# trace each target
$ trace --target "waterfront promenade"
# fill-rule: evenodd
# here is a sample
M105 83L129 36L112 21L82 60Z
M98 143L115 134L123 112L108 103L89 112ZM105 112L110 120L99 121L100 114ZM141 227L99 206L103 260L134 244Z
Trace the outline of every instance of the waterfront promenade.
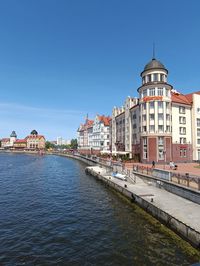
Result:
M88 168L93 170L89 173L100 175L100 179L102 176L105 182L112 183L111 186L116 188L125 195L132 195L136 202L148 212L152 214L156 218L165 222L165 224L188 240L199 248L200 246L200 205L193 202L177 195L171 193L165 190L161 186L160 188L155 186L150 182L145 182L140 178L136 176L136 180L135 184L124 181L118 179L106 173L104 168L98 166Z
M157 164L156 163L155 168L164 170L169 171L175 173L179 173L185 175L187 173L189 173L189 176L195 176L200 178L200 165L197 163L176 163L177 167L177 170L171 170L169 164ZM135 165L147 167L151 167L151 165L150 164L134 163L130 162L132 163L126 162L128 163L125 163L126 168L131 169L133 169L134 164Z

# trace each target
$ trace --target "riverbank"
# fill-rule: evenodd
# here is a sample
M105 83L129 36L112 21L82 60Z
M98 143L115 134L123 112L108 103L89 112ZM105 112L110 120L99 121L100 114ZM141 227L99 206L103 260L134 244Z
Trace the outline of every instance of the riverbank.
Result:
M111 187L118 191L141 207L147 212L178 234L184 239L191 243L195 247L199 249L200 247L200 205L173 194L165 190L162 186L158 187L154 186L151 182L145 182L140 178L136 174L136 183L131 183L123 181L116 179L114 179L106 173L100 171L104 171L104 168L98 167L98 163L92 159L81 156L70 154L65 154L57 153L57 155L74 159L81 161L89 165L93 166L90 172L92 175L96 176ZM112 169L107 165L100 164L107 167L108 171ZM93 169L97 169L96 171Z
M135 184L131 184L125 181L120 180L115 178L111 176L106 173L105 169L97 166L87 167L87 171L91 174L104 182L109 186L113 188L121 193L125 196L133 201L142 208L156 218L162 222L171 229L177 233L184 239L191 243L195 248L200 249L200 205L194 203L190 201L159 188L152 186L148 184L143 181L138 176Z

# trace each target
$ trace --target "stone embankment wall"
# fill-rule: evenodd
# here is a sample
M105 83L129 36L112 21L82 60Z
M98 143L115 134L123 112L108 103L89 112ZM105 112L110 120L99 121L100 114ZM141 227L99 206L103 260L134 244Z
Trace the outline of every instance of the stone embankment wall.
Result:
M128 187L123 187L119 185L100 174L96 172L90 168L88 168L88 172L94 176L101 180L109 186L118 191L128 198L133 202L137 204L143 209L149 213L154 217L160 221L179 235L184 239L191 243L194 247L199 248L200 248L200 233L195 230L177 219L151 203L151 202L147 201L136 194L130 191L129 191Z

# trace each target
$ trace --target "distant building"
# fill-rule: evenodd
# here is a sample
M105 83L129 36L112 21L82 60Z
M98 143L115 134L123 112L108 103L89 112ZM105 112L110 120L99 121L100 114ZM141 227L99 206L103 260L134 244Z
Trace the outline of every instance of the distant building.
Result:
M17 138L16 132L14 131L13 130L10 136L10 138L3 138L1 141L1 147L4 148L12 148L14 143Z
M18 139L14 142L13 147L14 149L21 150L19 149L25 150L27 147L27 143L26 139Z
M9 148L10 146L10 138L2 138L1 141L1 147L4 148Z
M71 141L70 140L66 140L61 137L57 137L57 140L56 145L60 146L63 145L70 145L71 143Z
M62 145L62 141L63 141L62 137L57 137L57 145L60 145L58 146Z
M45 137L43 135L39 135L37 131L35 130L33 130L25 139L27 142L27 149L31 150L44 149L45 149Z
M10 138L3 138L1 141L1 147L5 149L20 149L37 150L44 149L45 147L45 137L42 135L38 135L38 131L34 130L24 139L17 139L17 135L15 131L12 131Z
M87 154L92 154L109 153L110 151L110 117L102 115L97 115L94 120L90 120L87 118L84 124L81 124L78 129L78 149L80 153Z

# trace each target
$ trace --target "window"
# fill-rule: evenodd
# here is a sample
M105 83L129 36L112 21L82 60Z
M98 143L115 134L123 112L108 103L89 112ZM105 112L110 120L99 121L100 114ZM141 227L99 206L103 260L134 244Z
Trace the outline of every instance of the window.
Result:
M179 123L182 124L186 124L186 117L184 117L180 116L179 119Z
M166 114L166 120L169 121L170 121L170 115L168 114Z
M200 145L200 139L197 139L197 144Z
M158 152L159 160L163 160L164 158L164 147L160 146L158 149Z
M143 138L143 145L147 145L147 138Z
M169 102L166 102L166 109L169 110L170 104Z
M154 114L150 114L149 117L151 122L152 121L154 120Z
M157 95L159 96L163 96L163 88L158 88L157 91Z
M185 114L185 107L179 106L179 113L181 114Z
M142 78L142 82L144 85L145 81L145 77Z
M180 149L180 157L186 157L187 155L187 150L185 149Z
M180 144L186 144L186 138L180 138Z
M197 127L200 127L200 119L198 117L197 120Z
M146 126L141 127L143 128L143 132L146 132Z
M149 101L149 105L151 109L154 109L154 102L152 100L150 103Z
M135 118L136 120L136 114L134 113L132 117L134 121Z
M146 121L146 115L142 115L142 120L143 122Z
M170 90L168 89L166 89L165 92L166 97L170 97Z
M150 90L149 88L149 96L155 96L155 88L151 88Z
M164 145L164 138L162 137L158 137L158 145Z
M161 81L165 82L165 75L163 74L161 74Z
M169 132L170 132L170 126L166 126L166 131Z
M143 138L143 159L147 159L147 138Z
M164 129L163 125L158 125L158 130L159 132L163 132L164 130Z
M143 92L143 97L147 96L147 89L144 89Z
M163 122L163 114L162 113L158 113L158 120L162 120Z
M158 103L158 108L163 108L163 103L164 102L160 101Z
M155 126L154 125L150 125L149 130L150 128L150 132L155 132Z
M143 103L143 110L146 110L146 103Z
M200 108L197 108L197 113L200 113Z
M147 75L147 82L151 82L151 75Z
M197 135L199 138L200 134L200 129L197 129Z
M179 127L179 134L181 135L185 135L186 133L186 128L184 127Z

